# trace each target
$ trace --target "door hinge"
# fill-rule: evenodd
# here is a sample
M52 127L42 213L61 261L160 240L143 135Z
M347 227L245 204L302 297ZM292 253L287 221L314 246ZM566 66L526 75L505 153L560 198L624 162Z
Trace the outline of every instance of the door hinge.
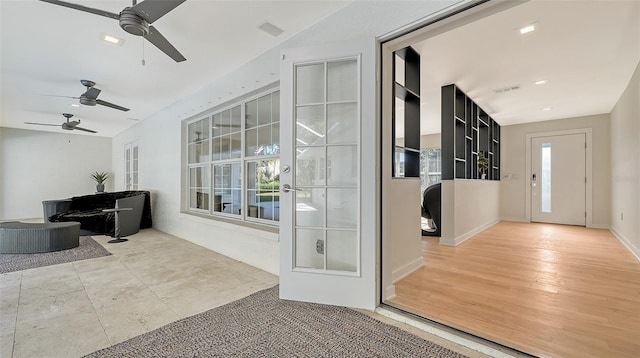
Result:
M587 177L585 177L585 183L587 183Z
M585 219L587 216L587 212L585 210Z

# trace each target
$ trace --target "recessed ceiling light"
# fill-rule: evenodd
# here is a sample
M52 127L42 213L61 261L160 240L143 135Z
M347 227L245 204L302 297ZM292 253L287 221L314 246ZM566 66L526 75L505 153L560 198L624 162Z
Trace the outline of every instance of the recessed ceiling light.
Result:
M551 111L552 109L552 107L546 107L541 109L543 110L541 111Z
M536 24L533 24L526 26L519 29L520 34L523 35L532 32L536 30Z
M109 43L122 46L121 45L124 43L124 40L111 35L106 34L102 33L104 34L101 34L101 39Z
M534 82L535 85L540 85L545 84L549 81L544 79L543 80L539 80Z
M78 104L74 104L76 103L70 105L73 107L80 107L80 105Z

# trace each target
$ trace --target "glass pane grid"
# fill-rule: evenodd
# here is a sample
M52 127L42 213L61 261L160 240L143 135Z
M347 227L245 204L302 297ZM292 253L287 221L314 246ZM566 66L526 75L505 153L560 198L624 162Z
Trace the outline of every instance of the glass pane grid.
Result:
M294 269L343 275L357 273L359 266L359 195L357 190L359 183L359 167L355 164L359 163L359 119L357 70L350 73L352 86L343 90L341 81L350 74L340 72L344 65L356 68L357 62L353 60L345 60L296 67L295 131L296 171L294 186L301 191L296 191L294 224L295 230L295 241ZM319 259L316 246L306 241L307 236L297 237L306 230L313 230L316 243L322 245L322 267L317 263L311 268L305 260L315 257ZM311 90L309 94L301 93L306 84L302 83L314 74L316 82L310 85L321 83L322 97L318 91ZM339 240L343 237L349 237L353 239Z

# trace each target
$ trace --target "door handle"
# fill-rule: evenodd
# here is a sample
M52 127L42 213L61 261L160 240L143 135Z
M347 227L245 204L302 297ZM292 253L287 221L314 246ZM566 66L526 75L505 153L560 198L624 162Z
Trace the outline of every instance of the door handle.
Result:
M294 188L292 188L289 184L285 184L282 186L282 190L285 194L286 193L293 191L302 191L302 189Z

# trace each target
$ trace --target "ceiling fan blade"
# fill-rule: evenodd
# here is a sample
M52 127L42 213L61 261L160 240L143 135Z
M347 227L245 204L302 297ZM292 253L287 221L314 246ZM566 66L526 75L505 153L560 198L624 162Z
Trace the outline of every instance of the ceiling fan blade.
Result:
M97 131L87 129L80 127L76 126L71 129L79 130L92 133L97 133Z
M110 18L118 20L121 16L118 14L112 13L108 11L92 8L77 4L67 2L63 1L53 0L40 0L40 1L56 5L58 5L78 10Z
M24 124L34 125L51 126L60 127L60 125L58 124L48 124L40 123L28 122L24 122Z
M39 96L43 96L54 97L64 98L79 99L80 97L67 96L57 95L40 94L36 94Z
M129 111L129 109L118 105L101 100L97 99L99 100L96 100L96 103L101 105L119 110L124 111Z
M159 49L170 57L177 62L181 62L186 60L182 54L166 40L162 34L153 26L149 26L149 33L145 36L145 40L146 39Z
M97 99L98 95L100 94L101 90L94 87L92 87L88 89L82 96L84 96L91 99Z
M187 0L146 0L139 3L131 8L137 15L141 17L149 23L152 23L168 13L179 5Z

